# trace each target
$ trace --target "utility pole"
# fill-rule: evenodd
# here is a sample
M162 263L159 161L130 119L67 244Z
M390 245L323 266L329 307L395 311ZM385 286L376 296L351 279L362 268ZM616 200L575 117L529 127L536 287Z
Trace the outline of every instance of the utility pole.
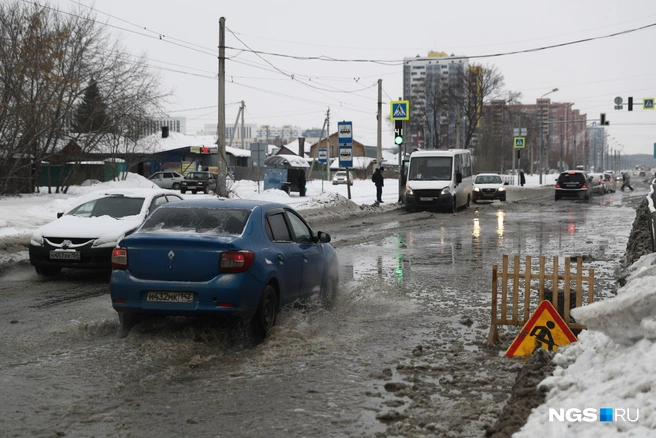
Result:
M379 167L382 161L382 79L378 79L378 85L377 120L377 161Z
M238 125L241 113L242 115L243 107L243 102L242 100L242 105L239 109L236 118L231 134L231 136L230 140L228 144L228 147L232 147L232 145L234 138L235 134L237 131L239 124ZM243 148L243 143L242 145L242 150Z
M327 181L330 181L331 177L330 162L331 155L330 134L330 110L328 107L326 118L326 129L327 151Z
M245 142L244 138L245 134L244 120L245 104L243 100L241 102L241 150L245 149Z
M218 155L217 159L219 172L218 177L217 194L222 197L227 197L226 178L226 170L225 127L225 18L221 17L219 21L219 46L218 69L218 111L219 115L218 120L217 135Z

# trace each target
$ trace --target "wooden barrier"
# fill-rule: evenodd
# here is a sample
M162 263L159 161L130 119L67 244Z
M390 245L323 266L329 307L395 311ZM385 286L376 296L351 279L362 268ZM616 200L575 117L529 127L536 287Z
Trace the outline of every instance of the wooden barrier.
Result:
M583 283L588 282L586 305L592 303L594 299L594 269L588 269L588 275L583 275L582 258L577 258L577 269L575 273L571 272L571 257L565 257L564 272L559 274L557 256L553 257L553 272L549 274L546 270L546 258L541 256L539 262L539 269L537 273L532 272L531 256L526 256L523 273L521 269L519 255L514 256L513 270L509 271L509 260L508 255L503 255L501 278L501 306L498 310L498 286L499 280L498 265L493 265L492 284L491 325L486 345L493 345L499 342L498 325L506 325L523 326L528 320L538 304L546 298L549 299L571 329L586 329L584 325L578 324L570 320L570 311L572 300L572 283L574 283L575 307L581 307L583 303ZM531 294L535 283L537 283L537 293ZM550 290L545 287L548 281L552 284ZM562 300L559 304L559 297L562 293Z

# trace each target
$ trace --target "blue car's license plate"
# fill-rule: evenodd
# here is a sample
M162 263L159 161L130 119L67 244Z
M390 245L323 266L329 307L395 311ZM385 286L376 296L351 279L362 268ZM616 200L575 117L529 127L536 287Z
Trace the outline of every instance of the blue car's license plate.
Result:
M151 291L147 293L147 301L152 302L163 302L186 303L192 303L194 294L191 292L171 292Z

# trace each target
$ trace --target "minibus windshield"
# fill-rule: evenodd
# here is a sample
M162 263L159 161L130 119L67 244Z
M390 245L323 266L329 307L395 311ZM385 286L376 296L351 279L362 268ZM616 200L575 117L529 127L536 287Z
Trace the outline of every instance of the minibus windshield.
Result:
M408 180L441 180L450 181L452 178L452 157L412 157L410 161L410 165L408 173Z

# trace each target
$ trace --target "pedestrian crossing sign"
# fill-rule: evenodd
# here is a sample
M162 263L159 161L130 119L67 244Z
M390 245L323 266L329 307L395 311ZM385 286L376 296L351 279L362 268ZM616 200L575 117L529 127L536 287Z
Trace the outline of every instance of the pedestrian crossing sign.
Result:
M551 352L555 352L559 346L564 346L576 341L577 339L563 319L553 306L551 302L546 300L541 302L535 311L531 316L504 355L510 358L518 356L530 356L536 348L542 348Z
M410 111L409 109L410 105L408 100L401 100L397 101L390 101L390 120L396 121L397 120L409 120L410 115Z
M525 137L514 137L514 148L519 149L525 148L526 142L526 141Z
M654 108L654 98L644 98L643 101L643 109L646 110L653 110Z

